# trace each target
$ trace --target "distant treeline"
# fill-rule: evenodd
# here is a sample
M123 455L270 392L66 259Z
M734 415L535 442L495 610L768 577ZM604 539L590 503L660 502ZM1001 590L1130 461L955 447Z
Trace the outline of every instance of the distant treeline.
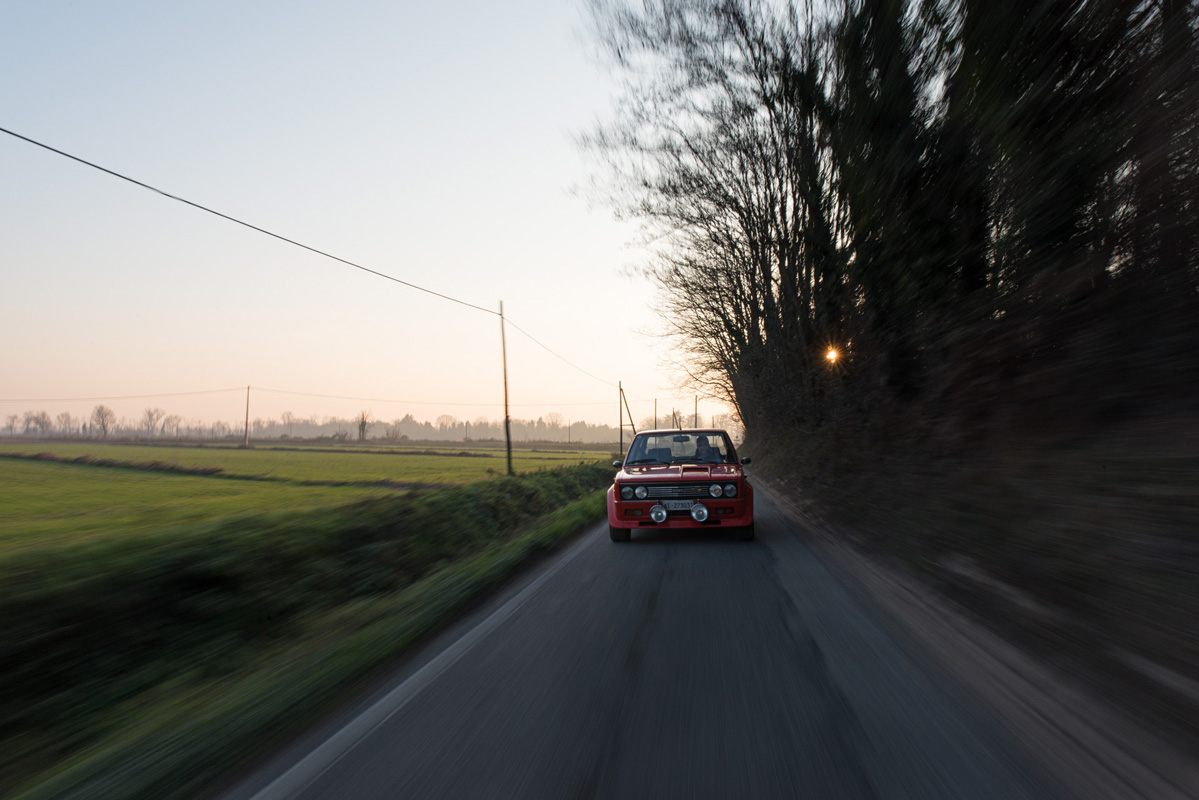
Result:
M479 418L470 422L442 414L435 422L419 421L410 414L390 421L378 421L365 411L354 418L326 417L301 418L285 413L282 419L250 418L251 439L305 439L409 441L461 441L504 440L504 421ZM190 421L156 408L147 408L139 419L118 419L111 409L99 404L89 418L79 418L65 413L53 418L45 411L8 415L0 433L11 437L34 436L45 438L57 436L120 439L174 439L217 440L243 437L245 422L212 422ZM512 419L510 425L513 441L609 443L618 441L620 434L616 426L566 420L561 414L551 414L534 420Z
M365 409L353 418L327 417L299 417L286 411L279 419L250 418L251 439L328 439L338 441L481 441L506 439L503 420L489 420L483 417L470 421L443 414L433 422L419 421L410 414L390 421L377 420ZM106 406L98 404L88 418L79 418L63 412L54 419L45 411L8 415L0 434L12 437L34 436L41 437L215 440L244 437L245 423L189 421L155 407L147 407L138 419L119 418ZM513 441L577 443L610 443L620 441L620 431L616 426L568 420L560 413L552 412L535 420L511 419L510 430ZM635 423L638 430L658 424L666 427L675 424L690 425L696 422L726 429L736 437L740 436L740 423L733 417L725 413L702 419L676 411L664 412L660 418L647 417ZM626 427L625 438L630 439L633 431Z

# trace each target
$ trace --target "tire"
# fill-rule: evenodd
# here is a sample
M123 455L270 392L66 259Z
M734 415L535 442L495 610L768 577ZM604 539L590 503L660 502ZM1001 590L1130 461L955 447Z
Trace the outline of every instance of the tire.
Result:
M737 537L739 541L753 541L755 538L755 527L753 523L749 524L751 525L740 528L737 533Z
M614 542L628 542L630 539L631 529L618 528L610 525L609 528L610 539Z

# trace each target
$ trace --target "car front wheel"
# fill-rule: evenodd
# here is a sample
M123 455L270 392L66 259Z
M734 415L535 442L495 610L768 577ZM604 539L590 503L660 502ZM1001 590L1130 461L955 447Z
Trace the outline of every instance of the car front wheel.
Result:
M618 528L610 525L609 528L610 539L614 542L628 542L630 539L630 529Z

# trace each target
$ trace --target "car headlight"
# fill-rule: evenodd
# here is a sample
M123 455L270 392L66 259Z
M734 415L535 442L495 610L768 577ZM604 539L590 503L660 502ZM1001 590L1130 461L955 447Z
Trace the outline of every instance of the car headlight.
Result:
M735 484L728 484L723 487L723 491L726 497L735 497L737 492L737 488Z
M713 497L720 497L723 492L722 487L718 484L712 484L709 488L709 494Z
M646 487L642 486L638 486L635 490L635 494L636 498L641 499L645 499L648 493Z
M634 497L634 492L633 487L629 486L623 486L620 491L620 495L622 499L626 500L630 500Z

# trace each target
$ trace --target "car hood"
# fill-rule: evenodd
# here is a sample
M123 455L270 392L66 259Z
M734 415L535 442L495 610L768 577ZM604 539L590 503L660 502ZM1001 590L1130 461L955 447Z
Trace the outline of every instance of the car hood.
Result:
M691 464L657 465L650 464L625 467L616 476L616 480L623 482L662 481L702 481L735 479L742 476L742 467L736 464Z

